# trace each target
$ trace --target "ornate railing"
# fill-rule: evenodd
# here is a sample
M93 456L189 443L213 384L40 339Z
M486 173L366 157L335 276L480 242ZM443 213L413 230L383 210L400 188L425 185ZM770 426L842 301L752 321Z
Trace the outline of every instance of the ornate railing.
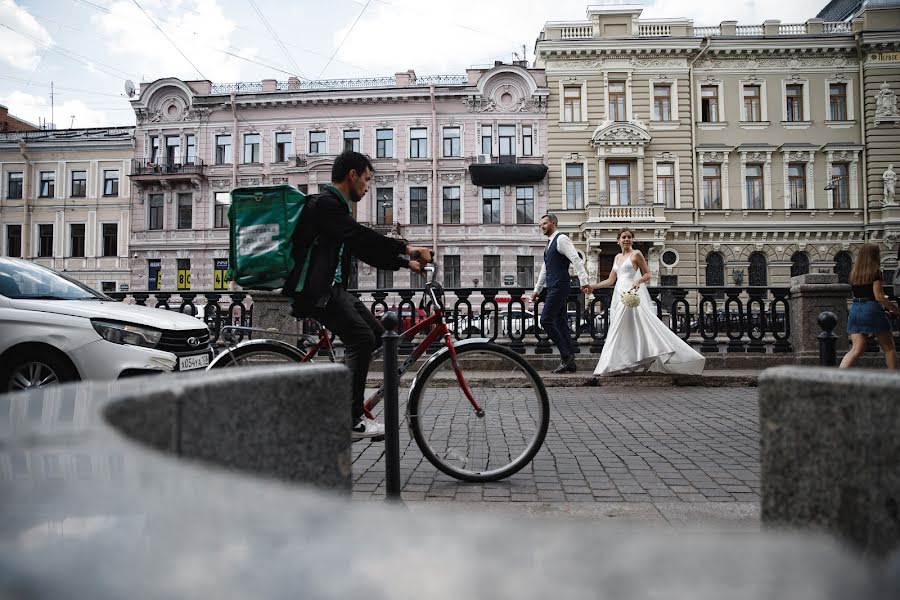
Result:
M671 26L667 24L638 24L638 35L641 37L669 37L671 34Z
M780 24L778 30L778 35L803 35L807 33L807 24Z
M585 25L565 26L560 28L560 39L569 39L588 38L593 37L593 25L589 23Z
M824 33L829 34L837 34L852 33L852 24L849 22L825 22L824 25Z
M611 206L606 205L598 207L598 215L599 219L619 220L627 219L644 220L655 218L653 205L631 206Z
M423 76L417 76L413 83L415 85L464 85L468 83L468 77L465 75L427 75Z
M396 78L392 76L388 77L358 78L314 80L300 80L278 81L275 88L280 91L309 90L336 89L351 89L377 87L391 87L396 85Z
M263 92L263 86L261 82L237 82L235 83L229 83L213 84L211 87L211 94L228 94L232 92L239 93L248 93Z
M741 36L762 36L764 33L764 25L737 25L736 28L736 35Z
M693 37L710 37L717 36L721 35L721 30L719 26L705 26L703 27L694 27L693 32Z
M134 176L147 175L187 175L192 174L203 175L205 166L203 162L200 158L196 157L189 162L168 162L159 159L152 161L149 159L132 159L132 166L130 175Z

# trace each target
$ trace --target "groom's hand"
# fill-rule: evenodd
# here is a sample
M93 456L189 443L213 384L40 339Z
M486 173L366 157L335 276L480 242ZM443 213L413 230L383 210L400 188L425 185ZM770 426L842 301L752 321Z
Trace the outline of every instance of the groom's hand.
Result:
M591 285L587 284L581 287L582 294L589 295L593 292Z

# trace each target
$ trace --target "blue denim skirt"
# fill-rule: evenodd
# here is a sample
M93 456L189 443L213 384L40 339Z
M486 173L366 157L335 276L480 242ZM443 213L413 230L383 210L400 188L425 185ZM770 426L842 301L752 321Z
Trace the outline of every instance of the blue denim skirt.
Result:
M860 333L867 334L875 334L891 330L890 322L884 309L880 303L874 300L858 300L854 299L849 312L848 324L847 328L848 334Z

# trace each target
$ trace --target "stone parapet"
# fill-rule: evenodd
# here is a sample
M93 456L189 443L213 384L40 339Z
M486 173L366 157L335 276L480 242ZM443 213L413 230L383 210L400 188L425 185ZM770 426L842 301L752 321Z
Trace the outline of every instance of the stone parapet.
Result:
M847 351L847 334L848 302L851 292L850 285L838 283L836 274L809 273L791 278L790 305L791 340L798 362L813 356L818 356L819 349L817 336L821 331L817 318L822 311L832 311L837 317L837 326L834 331L837 336L837 352Z

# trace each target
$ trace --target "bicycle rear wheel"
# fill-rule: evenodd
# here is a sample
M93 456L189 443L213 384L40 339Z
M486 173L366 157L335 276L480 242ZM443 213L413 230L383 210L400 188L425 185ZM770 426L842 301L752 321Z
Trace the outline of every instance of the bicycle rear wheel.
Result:
M207 369L270 365L302 362L303 354L295 347L285 343L271 340L253 340L225 350L213 359Z
M496 481L512 475L527 465L540 449L546 435L549 423L549 403L545 387L537 372L523 357L504 347L489 342L461 343L456 349L458 364L475 399L484 412L480 417L459 384L451 355L445 352L423 366L410 393L408 408L408 419L414 437L424 456L441 471L457 479L472 482Z

